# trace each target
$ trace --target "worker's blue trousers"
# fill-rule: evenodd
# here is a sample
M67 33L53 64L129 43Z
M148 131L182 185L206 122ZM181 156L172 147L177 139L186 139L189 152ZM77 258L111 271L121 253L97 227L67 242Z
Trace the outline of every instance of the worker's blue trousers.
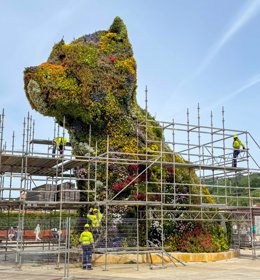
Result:
M240 152L240 150L235 149L233 152L233 156L232 167L237 167L237 158Z
M92 264L92 245L82 245L83 253L82 260L82 264L83 268L91 268Z

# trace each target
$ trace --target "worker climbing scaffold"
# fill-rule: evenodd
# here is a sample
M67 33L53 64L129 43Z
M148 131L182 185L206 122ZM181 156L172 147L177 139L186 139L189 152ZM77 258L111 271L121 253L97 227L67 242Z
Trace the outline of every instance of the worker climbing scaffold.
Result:
M53 144L52 157L54 157L56 153L56 150L57 148L60 154L60 156L63 156L65 148L65 146L67 142L67 141L66 137L57 137L53 140Z
M95 208L90 208L88 213L87 216L90 221L93 234L95 239L97 239L99 234L100 234L101 224L102 219L103 215L100 211L99 209Z

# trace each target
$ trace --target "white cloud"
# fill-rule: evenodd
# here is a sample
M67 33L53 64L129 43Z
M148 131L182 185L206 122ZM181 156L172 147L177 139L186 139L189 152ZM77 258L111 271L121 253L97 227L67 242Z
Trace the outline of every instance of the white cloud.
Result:
M222 105L240 94L241 93L242 93L256 85L260 83L260 74L259 74L255 76L254 76L248 80L239 88L233 92L227 95L223 98L221 99L212 106L215 107L219 105Z
M193 75L197 76L198 75L205 69L216 56L220 51L230 40L240 29L244 26L259 12L260 8L260 0L255 0L257 1L252 2L231 26L227 31L212 47L210 51L204 59L196 70Z
M208 53L201 62L195 71L189 76L181 81L177 86L175 90L175 92L177 92L193 80L204 71L225 45L231 40L233 36L241 30L259 11L260 9L260 1L258 0L254 0L256 1L251 2L245 9L244 6L240 14L233 24L230 27L215 44L211 47L209 52Z

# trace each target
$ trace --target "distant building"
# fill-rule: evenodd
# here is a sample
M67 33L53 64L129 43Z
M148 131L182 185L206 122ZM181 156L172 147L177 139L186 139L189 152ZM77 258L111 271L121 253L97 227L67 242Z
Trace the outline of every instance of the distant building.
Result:
M27 194L27 201L45 201L56 202L61 201L61 184L57 185L47 184L45 184L34 188L30 191ZM68 201L79 201L80 199L80 194L77 190L76 185L69 182L66 182L62 184L62 201Z

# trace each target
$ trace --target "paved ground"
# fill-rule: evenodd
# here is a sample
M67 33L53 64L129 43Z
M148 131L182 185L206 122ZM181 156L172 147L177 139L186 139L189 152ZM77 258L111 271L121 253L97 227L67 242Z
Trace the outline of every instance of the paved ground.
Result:
M188 263L185 267L178 265L178 267L171 266L163 269L151 269L146 265L140 265L138 272L136 269L136 265L109 265L107 271L105 271L103 266L95 267L93 271L84 271L78 267L70 268L69 275L70 276L64 279L74 279L121 280L133 280L144 279L155 280L159 279L164 280L214 280L220 279L229 280L260 280L260 259L253 260L248 258L241 258L224 261L204 263ZM53 266L47 265L38 266L40 265L24 265L21 270L17 270L15 267L1 262L0 265L0 280L58 280L63 279L64 273L63 269L57 271Z

